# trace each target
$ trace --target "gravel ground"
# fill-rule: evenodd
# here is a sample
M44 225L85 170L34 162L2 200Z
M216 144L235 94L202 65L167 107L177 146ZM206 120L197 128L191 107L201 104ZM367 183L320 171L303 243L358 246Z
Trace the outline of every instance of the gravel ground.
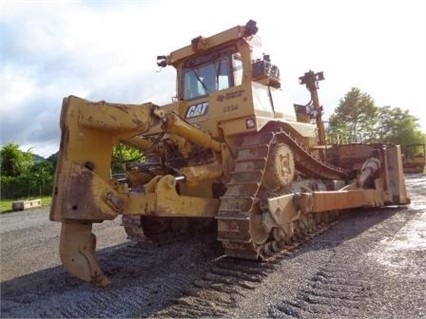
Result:
M48 221L48 208L0 215L1 259L1 318L48 318L171 317L275 318L426 318L426 184L425 175L408 175L407 183L412 203L408 208L387 208L376 210L358 210L343 214L340 222L325 232L299 247L290 254L284 254L267 263L256 263L222 258L220 247L212 234L200 235L164 246L157 246L147 243L137 245L127 240L119 220L95 225L94 230L98 238L98 256L100 264L113 283L108 288L97 288L70 277L61 267L58 254L60 224Z

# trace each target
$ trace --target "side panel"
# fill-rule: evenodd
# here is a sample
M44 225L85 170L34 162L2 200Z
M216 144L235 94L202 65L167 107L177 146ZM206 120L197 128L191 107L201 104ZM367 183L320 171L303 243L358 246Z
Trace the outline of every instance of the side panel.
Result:
M396 205L401 204L408 204L410 201L407 194L405 182L401 157L401 150L399 145L394 145L396 146L388 147L385 151L385 166L384 168L386 176L386 184L387 192L392 203Z
M273 88L257 82L252 82L213 93L209 97L208 129L215 136L219 135L217 123L224 130L225 135L230 135L255 131L259 131L266 125L272 121L277 121L286 123L295 129L301 136L314 139L318 137L316 126L308 123L303 123L297 122L295 111L293 106L285 92L280 89ZM246 122L252 120L255 126L248 126Z

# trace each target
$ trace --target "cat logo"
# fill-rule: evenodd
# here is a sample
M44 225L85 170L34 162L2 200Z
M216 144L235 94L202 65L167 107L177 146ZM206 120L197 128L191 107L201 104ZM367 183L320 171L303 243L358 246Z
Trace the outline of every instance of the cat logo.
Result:
M201 116L207 114L208 108L208 102L204 102L202 103L190 106L187 111L186 114L185 118L193 118Z

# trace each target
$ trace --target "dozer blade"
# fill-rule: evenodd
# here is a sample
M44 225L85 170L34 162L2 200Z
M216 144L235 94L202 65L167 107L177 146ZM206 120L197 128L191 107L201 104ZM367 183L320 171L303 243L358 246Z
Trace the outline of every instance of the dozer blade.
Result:
M62 224L60 240L60 256L62 264L69 274L84 281L90 282L97 286L105 286L111 283L105 275L99 266L95 256L96 240L96 236L91 232L92 228L92 223L83 223L63 221Z

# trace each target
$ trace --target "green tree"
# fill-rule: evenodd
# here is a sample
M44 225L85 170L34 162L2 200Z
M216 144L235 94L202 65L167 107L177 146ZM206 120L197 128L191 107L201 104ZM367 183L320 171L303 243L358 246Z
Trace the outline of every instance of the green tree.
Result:
M142 159L143 155L141 151L132 147L120 143L114 146L112 156L111 168L114 173L120 172L124 172L124 164L128 163L140 161Z
M398 107L385 106L379 108L377 123L378 121L377 130L377 137L378 141L383 142L404 145L419 143L425 143L425 134L421 131L418 123L418 119L411 115L408 110L404 110Z
M58 159L59 151L55 153L50 155L46 160L48 162L52 164L53 172L54 174L56 169Z
M45 161L36 162L30 169L28 175L28 181L29 187L33 193L37 190L40 195L49 194L52 192L54 177L54 168L53 164L45 160Z
M20 150L18 144L12 143L8 143L1 148L0 153L1 175L6 176L16 177L21 175L25 175L33 164L33 153L29 150L25 152Z
M54 167L52 163L42 159L39 161L34 161L34 156L31 151L24 152L20 150L18 145L14 143L10 143L2 147L1 152L1 174L0 178L1 190L1 198L8 198L12 199L21 198L26 198L36 196L51 194L53 186L54 172Z
M354 87L339 101L339 104L329 119L329 125L327 129L328 136L339 136L345 140L351 142L357 142L371 140L375 138L375 126L378 110L372 97L368 94L363 92L359 89Z
M54 165L46 160L44 161L37 162L33 164L29 171L31 175L32 174L35 174L41 177L43 177L52 176L54 173Z
M369 94L361 92L358 88L352 88L339 102L338 106L330 117L327 132L331 142L334 142L334 137L338 136L341 142L361 142L365 143L374 142L391 143L403 146L416 143L425 143L426 134L421 131L418 123L418 119L411 115L408 110L404 110L398 107L385 106L383 107L377 107L373 99Z

